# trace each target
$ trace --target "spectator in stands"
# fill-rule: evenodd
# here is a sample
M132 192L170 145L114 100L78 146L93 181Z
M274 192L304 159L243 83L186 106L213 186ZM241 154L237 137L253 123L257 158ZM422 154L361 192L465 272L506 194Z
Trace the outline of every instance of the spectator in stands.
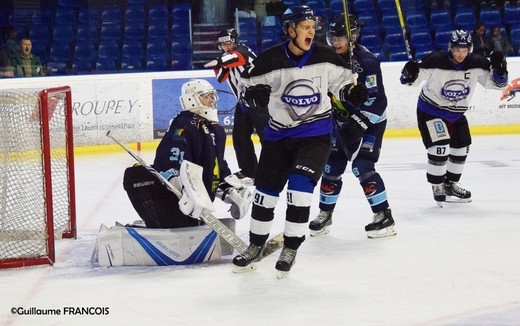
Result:
M501 52L506 56L513 55L513 49L506 35L502 35L500 28L500 26L496 25L494 25L491 29L491 38L492 50Z
M5 25L3 32L3 34L5 42L6 55L9 57L15 56L18 51L18 44L16 39L18 34L15 26L10 24L6 26Z
M0 78L7 77L13 77L14 75L7 55L4 47L0 46Z
M40 58L32 53L32 44L31 40L27 38L23 38L20 42L19 48L16 55L10 57L10 63L14 70L14 77L26 77L43 76L45 75L42 67Z
M266 13L266 4L270 1L268 0L255 0L255 5L254 10L257 16L257 20L261 23L263 19L267 14Z
M485 24L479 21L476 25L474 30L472 34L473 43L474 47L473 52L480 54L484 56L489 57L490 54L493 48L490 38L486 36L486 29L487 29Z

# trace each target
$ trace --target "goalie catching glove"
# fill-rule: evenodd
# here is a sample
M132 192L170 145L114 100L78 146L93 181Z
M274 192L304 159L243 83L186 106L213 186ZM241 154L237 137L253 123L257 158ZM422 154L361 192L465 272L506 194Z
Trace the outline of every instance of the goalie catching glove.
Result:
M252 86L246 88L243 96L244 100L249 107L253 109L266 107L268 105L271 91L271 86L264 84L260 84Z
M368 100L368 91L366 85L363 83L355 85L353 84L348 84L343 87L340 91L339 96L340 94L340 100L346 102L355 107L359 107L362 104Z
M224 181L220 183L217 191L217 195L226 203L231 204L230 210L229 210L232 217L237 220L243 218L247 214L250 205L253 199L252 194L247 187L235 187Z

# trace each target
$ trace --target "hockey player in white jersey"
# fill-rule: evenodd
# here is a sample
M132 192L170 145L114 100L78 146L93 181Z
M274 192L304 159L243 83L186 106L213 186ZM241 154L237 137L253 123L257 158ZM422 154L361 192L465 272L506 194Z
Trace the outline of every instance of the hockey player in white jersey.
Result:
M471 202L471 192L459 184L471 143L471 137L468 122L464 114L469 109L469 102L476 89L477 83L488 89L502 89L507 85L508 79L507 64L503 53L495 51L491 53L489 61L484 56L472 53L473 46L470 32L463 30L454 30L451 35L448 51L433 52L425 57L419 62L411 60L405 64L400 79L402 84L416 86L425 81L420 93L417 106L417 114L418 126L428 156L427 180L432 186L434 198L441 208L444 201Z
M252 263L259 260L273 223L275 208L281 192L287 183L287 206L285 218L284 246L275 267L280 272L278 276L284 276L293 266L297 250L305 239L314 189L321 175L331 148L332 110L327 91L357 107L368 98L366 86L362 83L354 86L354 77L344 60L328 46L313 42L317 23L313 12L308 6L296 6L288 9L282 16L282 26L288 40L264 51L255 59L248 79L244 81L247 86L244 97L251 108L267 106L270 117L264 136L256 177L250 228L250 244L247 250L233 259L234 272L251 271Z

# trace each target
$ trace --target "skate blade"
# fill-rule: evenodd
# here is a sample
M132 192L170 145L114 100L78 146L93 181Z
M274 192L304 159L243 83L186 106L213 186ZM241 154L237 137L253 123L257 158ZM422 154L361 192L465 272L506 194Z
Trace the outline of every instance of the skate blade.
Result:
M277 279L283 279L287 277L288 277L289 273L289 271L277 271L277 276L276 274Z
M469 203L473 200L470 198L461 198L454 196L447 196L446 198L446 202L451 203Z
M443 208L444 204L444 201L436 201L436 203L438 207Z
M379 230L368 231L367 233L367 237L371 239L378 238L383 238L387 237L394 236L397 234L393 225L392 226Z
M319 230L310 230L310 236L313 237L317 237L319 236L328 234L330 231L330 226L325 226L323 229Z
M255 263L252 263L247 266L238 266L234 265L232 271L234 273L240 274L241 273L245 273L253 271L257 269L257 267Z

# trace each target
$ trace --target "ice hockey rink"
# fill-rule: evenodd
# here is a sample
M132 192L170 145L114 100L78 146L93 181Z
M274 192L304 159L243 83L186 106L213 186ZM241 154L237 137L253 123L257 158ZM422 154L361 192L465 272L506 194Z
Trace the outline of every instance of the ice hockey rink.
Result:
M116 222L128 223L138 218L121 186L124 169L135 162L124 150L95 155L77 155L76 163L78 239L74 240L57 240L56 265L0 270L0 325L316 325L450 325L520 325L520 191L520 134L474 137L461 184L472 191L473 202L468 204L446 204L444 208L437 207L425 178L426 153L419 138L389 138L385 140L378 170L384 179L396 224L397 236L385 239L367 239L364 226L371 221L372 215L356 180L349 171L344 177L345 185L335 212L331 232L325 236L314 238L308 236L298 252L296 263L287 278L278 280L274 268L278 252L258 263L258 269L250 273L232 274L231 255L216 263L186 266L148 267L100 267L90 262L100 224L111 226ZM106 308L103 315L66 315L52 316L11 314L18 306L26 310L95 307ZM272 231L275 235L283 229L285 206L282 194ZM249 218L237 221L237 234L248 243ZM227 156L231 169L237 170L233 148L228 145ZM228 217L227 207L217 203L216 217ZM153 160L154 151L144 151L140 154L149 162ZM316 192L311 218L318 213L318 193Z

